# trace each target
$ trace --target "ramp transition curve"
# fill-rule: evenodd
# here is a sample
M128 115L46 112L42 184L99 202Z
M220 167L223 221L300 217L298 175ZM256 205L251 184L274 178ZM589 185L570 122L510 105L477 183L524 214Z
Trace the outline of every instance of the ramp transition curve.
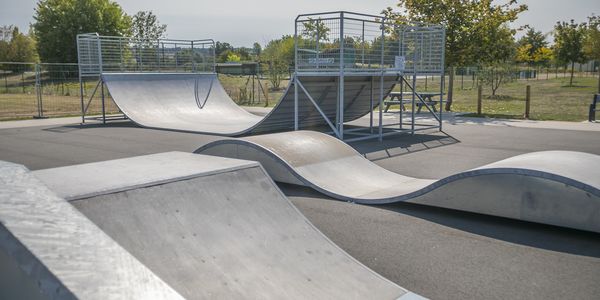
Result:
M115 103L128 118L143 127L232 136L254 133L294 130L294 86L292 81L277 104L267 116L261 117L252 114L237 105L228 95L219 81L216 74L188 73L109 73L101 75ZM346 76L344 83L345 106L344 121L348 122L364 116L377 106L380 95L381 76ZM327 117L334 121L336 114L338 83L335 76L319 76L317 77L300 77L301 82ZM303 91L299 87L299 127L305 129L329 128L326 122ZM385 76L383 80L384 94L389 93L396 83L397 76Z
M557 151L536 152L517 156L443 178L439 180L419 179L401 175L382 168L368 160L348 145L329 135L310 131L297 131L215 141L194 151L198 153L259 161L275 181L308 186L335 199L365 204L386 204L403 201L516 219L592 231L600 232L600 167L600 156L579 152Z
M286 198L259 164L255 162L178 152L170 152L117 160L36 171L32 173L57 194L88 218L87 223L97 226L175 291L187 299L422 299L370 270L339 248L312 225ZM64 243L77 243L77 240L65 239Z

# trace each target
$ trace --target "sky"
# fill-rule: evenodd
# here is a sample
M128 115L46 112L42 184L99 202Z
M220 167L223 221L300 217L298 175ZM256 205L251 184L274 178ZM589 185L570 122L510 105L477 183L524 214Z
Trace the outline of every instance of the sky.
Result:
M151 10L157 15L160 22L167 25L167 37L177 39L198 39L211 38L215 40L227 42L235 46L251 46L255 41L263 45L272 39L278 38L285 34L294 34L294 19L298 14L316 12L345 10L370 14L378 14L386 7L395 7L397 0L298 0L294 1L284 0L117 0L127 14L132 15L141 10ZM545 33L551 31L557 21L568 21L572 19L578 22L586 21L587 17L592 14L600 15L600 0L522 0L518 2L529 5L529 10L521 14L518 21L510 26L515 28L528 24ZM0 25L18 25L24 32L33 21L33 15L37 0L0 0ZM495 1L501 3L507 1Z

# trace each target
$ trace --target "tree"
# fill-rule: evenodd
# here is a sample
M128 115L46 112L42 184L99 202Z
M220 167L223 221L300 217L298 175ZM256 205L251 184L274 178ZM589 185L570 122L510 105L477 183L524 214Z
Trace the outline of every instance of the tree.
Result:
M583 50L583 46L586 29L585 24L577 24L572 19L569 23L565 22L557 22L554 33L555 47L555 53L558 61L564 64L571 64L571 68L569 86L573 86L574 64L577 63L584 63L586 60L585 54Z
M260 56L262 51L262 49L261 45L257 42L255 42L252 49L257 61Z
M545 35L541 31L537 31L533 28L530 27L527 31L524 36L519 39L518 44L519 48L528 48L527 54L529 58L533 58L538 51L542 48L548 47L548 43L547 43ZM533 63L533 61L530 62Z
M593 16L588 17L588 26L584 44L584 53L591 59L593 59L600 63L600 17L592 15ZM600 95L600 66L598 66L598 74L599 78L598 87L598 92Z
M19 31L18 27L13 26L9 26L12 30L10 39L0 41L0 61L15 62L38 62L38 57L36 49L35 40L30 36L33 34L25 35ZM20 68L15 67L15 71Z
M492 98L496 98L496 93L500 86L513 80L514 80L514 70L509 62L499 62L487 67L481 68L478 73L478 77L481 82L486 85L490 85L492 92Z
M131 28L131 32L132 36L138 39L145 40L157 40L166 36L167 25L159 22L156 15L154 15L152 11L139 11L132 17Z
M225 51L229 50L230 51L234 51L234 47L229 44L230 43L217 41L215 45L215 56L218 57L226 57L227 54L223 55L222 55Z
M274 88L278 89L284 76L288 73L289 67L293 64L294 58L294 37L287 35L279 39L272 40L267 44L262 52L261 60L267 65L266 69L268 73L271 84Z
M446 30L445 63L449 70L450 74L447 100L445 108L448 112L451 108L453 95L454 67L481 61L479 55L486 53L480 49L492 49L495 42L493 38L485 34L495 31L499 34L505 34L498 29L508 22L516 21L518 14L528 9L526 5L517 5L517 0L511 0L504 4L492 4L493 0L471 1L443 0L436 1L424 0L399 0L398 6L402 11L394 12L390 7L382 12L388 18L395 19L398 24L403 23L407 16L411 20L443 25ZM498 53L491 56L498 57Z
M95 32L104 35L118 36L129 35L131 20L117 3L109 0L40 0L37 5L34 16L35 22L33 26L38 44L38 53L43 62L77 62L76 38L77 34Z
M227 62L240 62L241 60L240 56L233 52L229 52L226 59Z
M303 28L300 35L307 37L312 41L318 41L316 42L325 41L329 41L329 36L330 28L328 28L322 20L318 19L313 19L309 18L308 21L302 22Z

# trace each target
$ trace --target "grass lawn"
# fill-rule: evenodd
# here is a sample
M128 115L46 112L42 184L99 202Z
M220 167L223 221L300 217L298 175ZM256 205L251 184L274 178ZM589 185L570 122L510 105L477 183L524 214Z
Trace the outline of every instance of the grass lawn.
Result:
M497 98L491 98L491 89L483 87L482 116L493 117L522 119L525 111L525 100L526 86L531 85L530 119L542 120L580 121L587 120L589 106L597 89L598 79L591 77L574 78L573 87L568 87L568 78L563 78L543 80L520 80L508 83L500 88L497 92ZM456 89L453 107L454 111L475 113L477 109L477 89L464 90Z
M568 78L555 78L550 74L549 79L529 80L519 80L508 83L500 87L495 98L491 98L491 89L484 86L481 117L489 117L522 119L524 114L526 85L531 85L531 101L530 118L537 120L587 121L589 106L597 89L598 77L575 77L573 87L568 87ZM248 77L232 76L220 74L219 79L227 92L235 102L241 105L260 106L276 106L290 80L282 80L279 89L273 89L269 80L261 79L262 90L255 79L254 90L254 100L251 99L252 91L252 82ZM44 115L51 116L79 115L81 111L80 99L78 95L79 87L77 81L61 84L45 84L43 98ZM27 118L37 114L37 103L34 86L28 85L24 87L14 86L7 89L0 88L0 120ZM475 116L477 105L477 91L471 79L457 76L455 84L453 111L470 113ZM424 78L417 79L417 90L422 91L439 91L439 79L429 77L426 82ZM90 104L88 113L100 113L101 103L98 94ZM108 96L106 112L113 113L119 112L116 106ZM86 94L90 94L95 86L95 82L88 82L86 86Z

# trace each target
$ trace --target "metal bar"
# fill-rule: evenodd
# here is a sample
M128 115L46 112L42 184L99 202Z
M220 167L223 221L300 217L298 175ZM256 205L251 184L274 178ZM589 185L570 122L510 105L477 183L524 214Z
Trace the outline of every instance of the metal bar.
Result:
M318 111L330 127L336 134L336 136L340 136L338 131L334 125L329 119L325 113L323 112L319 106L312 97L299 80L296 80L297 84L302 90L307 97Z
M102 78L100 79L101 85L101 96L102 112L102 116L103 124L106 124L106 118L105 103L104 86L104 82Z
M80 99L82 118L82 123L85 123L85 113L84 106L83 93L84 87L83 89L82 68L81 62L78 56L78 73L80 89ZM77 39L77 52L79 55L80 51L80 37L78 34Z
M340 51L340 70L339 81L338 104L337 108L338 114L337 122L338 130L338 138L342 140L344 139L344 127L343 129L344 123L344 71L345 66L344 55L345 42L344 37L344 12L341 12L340 15Z
M298 63L297 65L298 57L298 38L297 33L298 27L298 23L297 18L295 22L294 43L294 80L294 130L299 130L298 105L298 86L299 82L298 73Z
M384 87L384 71L383 73L384 68L385 38L385 26L383 18L381 24L381 51L380 66L381 70L380 85L380 89L379 106L378 104L379 110L379 128L378 130L379 136L378 140L381 142L383 139L383 110L382 105L383 107L384 93L383 95Z
M371 77L370 88L370 113L369 111L370 119L369 117L370 122L369 124L370 132L373 133L373 116L374 118L373 111L374 93L374 77Z

